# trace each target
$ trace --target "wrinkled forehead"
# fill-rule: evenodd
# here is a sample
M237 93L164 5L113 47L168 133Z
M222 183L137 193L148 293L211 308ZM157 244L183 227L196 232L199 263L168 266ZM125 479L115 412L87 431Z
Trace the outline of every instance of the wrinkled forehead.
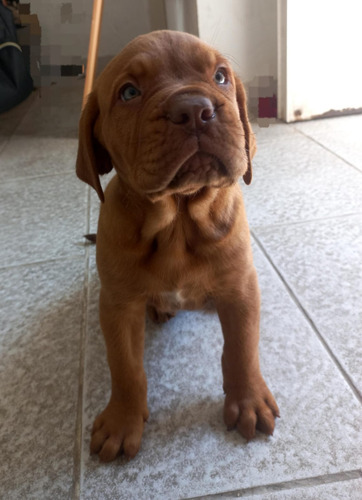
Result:
M173 52L169 49L165 49L157 52L143 52L136 55L124 65L122 67L122 73L126 75L131 75L137 79L141 79L155 74L159 75L166 72L169 79L175 78L180 79L193 74L202 73L209 69L214 69L217 63L217 59L214 52L202 52L199 49L199 54L192 54L191 50L187 52Z
M128 71L152 71L153 67L158 68L167 69L169 76L174 75L180 77L191 71L200 72L204 71L209 68L214 68L221 56L213 49L194 36L178 33L171 34L167 32L162 36L151 38L148 40L141 39L138 44L136 39L135 44L129 47L133 56L129 61L127 67Z
M227 61L214 49L194 36L184 33L162 31L147 35L143 35L130 42L120 54L113 59L103 73L102 80L108 83L131 78L137 81L156 76L160 79L164 76L170 79L179 79L196 77L203 73L214 70L219 64L228 65Z

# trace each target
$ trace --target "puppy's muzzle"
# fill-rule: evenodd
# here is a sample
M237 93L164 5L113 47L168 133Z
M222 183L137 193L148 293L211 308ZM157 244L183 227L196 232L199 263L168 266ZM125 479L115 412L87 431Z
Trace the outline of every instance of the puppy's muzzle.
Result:
M173 98L169 105L169 109L167 113L167 117L173 124L181 126L189 132L196 132L202 129L216 118L216 114L215 109L210 99L204 96L186 94L182 94Z

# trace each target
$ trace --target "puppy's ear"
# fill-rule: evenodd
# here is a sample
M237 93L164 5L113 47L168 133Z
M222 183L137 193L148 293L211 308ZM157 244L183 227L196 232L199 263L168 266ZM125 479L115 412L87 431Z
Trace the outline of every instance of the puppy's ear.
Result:
M96 191L101 201L104 202L104 195L99 178L100 175L110 172L112 168L111 158L106 150L99 142L95 136L94 128L99 115L99 107L97 97L94 90L88 97L87 103L82 112L79 125L79 138L78 151L76 165L76 173L79 178L93 187Z
M239 111L241 121L243 125L245 136L245 149L247 154L248 162L248 168L243 177L244 181L248 186L251 182L252 178L252 166L251 161L255 154L256 150L256 143L254 135L252 131L248 117L247 108L247 102L245 90L243 85L239 78L235 76L236 95Z

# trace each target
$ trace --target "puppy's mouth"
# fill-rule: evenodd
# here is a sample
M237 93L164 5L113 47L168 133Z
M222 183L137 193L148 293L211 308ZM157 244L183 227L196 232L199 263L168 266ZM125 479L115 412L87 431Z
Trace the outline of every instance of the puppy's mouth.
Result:
M147 196L153 203L171 194L188 195L193 195L198 192L203 188L208 186L218 188L229 186L237 179L236 173L226 167L224 163L216 156L212 154L198 151L191 156L183 163L179 167L169 182L157 189L147 190Z
M169 184L168 184L167 189L175 190L182 188L197 186L201 187L207 185L211 185L219 181L227 176L227 170L223 163L215 156L209 153L197 152L189 158L186 162L182 164Z

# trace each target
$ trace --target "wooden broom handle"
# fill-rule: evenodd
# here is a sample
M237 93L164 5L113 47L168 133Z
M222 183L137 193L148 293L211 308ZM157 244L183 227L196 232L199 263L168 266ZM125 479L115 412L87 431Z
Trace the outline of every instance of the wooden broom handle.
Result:
M86 103L88 95L92 91L96 66L100 34L102 17L103 7L103 0L94 0L93 3L92 19L87 60L86 75L83 95L82 110Z

